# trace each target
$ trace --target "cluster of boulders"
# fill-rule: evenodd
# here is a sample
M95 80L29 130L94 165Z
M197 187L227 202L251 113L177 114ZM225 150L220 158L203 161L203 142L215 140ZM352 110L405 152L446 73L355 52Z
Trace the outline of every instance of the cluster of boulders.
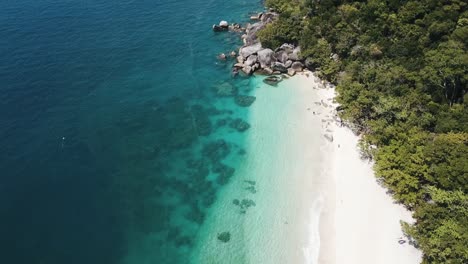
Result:
M251 45L244 46L239 50L239 54L237 57L237 63L234 64L233 72L241 71L246 74L249 75L255 72L268 75L285 73L292 76L297 72L301 72L305 66L300 60L299 54L300 52L300 47L296 47L291 44L284 44L282 45L274 51L268 48L263 48L260 42L257 42Z
M244 29L237 24L229 25L227 21L222 21L217 25L213 25L213 29L216 31L238 30L245 33L241 37L244 44L237 53L233 51L229 54L231 58L237 58L232 70L233 75L240 73L250 75L254 73L268 75L275 75L288 74L290 77L303 70L305 66L302 61L300 55L301 47L286 43L274 50L263 47L258 38L257 33L264 28L270 23L274 21L278 18L278 14L272 9L267 12L262 12L249 17L256 23L248 24ZM273 85L281 81L283 78L277 78L273 79L268 79L267 83ZM227 60L228 56L223 53L217 56L221 60Z
M300 59L300 47L295 47L294 45L285 43L278 48L274 50L267 48L263 48L256 34L269 23L273 22L278 17L278 13L271 11L268 12L260 13L250 18L253 20L258 20L256 23L248 24L246 28L245 33L242 37L244 45L240 48L233 69L233 73L236 74L240 71L248 75L256 72L267 75L276 74L281 74L286 73L291 76L303 70L304 66Z
M245 30L245 28L242 28L240 24L236 23L234 23L230 25L227 21L220 21L218 25L214 24L212 27L213 31L217 32L230 31L241 32Z

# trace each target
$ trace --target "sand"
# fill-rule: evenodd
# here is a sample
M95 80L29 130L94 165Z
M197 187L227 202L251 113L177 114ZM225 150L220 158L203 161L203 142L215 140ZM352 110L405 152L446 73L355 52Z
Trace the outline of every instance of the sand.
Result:
M407 243L401 244L397 243L401 238L405 239L399 221L413 222L410 212L401 205L396 204L383 187L379 185L374 175L371 162L361 159L357 145L359 138L349 128L341 126L334 110L337 106L333 101L335 94L333 87L324 84L314 76L310 74L308 79L305 75L296 77L301 79L301 85L319 89L317 101L323 102L315 108L319 118L326 121L322 123L322 134L327 134L329 139L327 145L322 150L326 158L326 168L321 175L322 179L319 191L322 195L323 203L320 221L320 252L318 261L313 261L309 263L331 264L335 263L384 264L415 264L421 262L421 252Z

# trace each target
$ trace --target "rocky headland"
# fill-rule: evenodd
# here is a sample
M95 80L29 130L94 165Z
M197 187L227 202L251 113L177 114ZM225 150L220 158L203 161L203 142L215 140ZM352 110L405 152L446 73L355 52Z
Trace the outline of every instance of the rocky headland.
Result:
M234 24L230 25L225 21L221 21L219 25L212 25L215 31L222 27L226 31L231 31L243 33L241 37L243 42L237 53L234 51L230 52L230 57L235 59L232 70L233 75L241 74L248 75L256 74L269 75L279 75L286 74L291 77L298 72L302 72L305 66L300 55L301 48L292 44L285 43L274 49L263 46L257 35L265 27L277 19L279 14L272 10L259 13L250 17L253 23L249 23L244 27L239 26L239 24ZM270 78L267 83L273 85L282 80L282 78ZM223 61L229 58L223 53L217 57Z

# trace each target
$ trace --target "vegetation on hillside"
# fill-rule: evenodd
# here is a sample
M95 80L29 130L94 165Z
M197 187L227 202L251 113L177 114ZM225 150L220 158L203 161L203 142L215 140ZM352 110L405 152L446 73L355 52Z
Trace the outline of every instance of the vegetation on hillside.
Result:
M333 0L266 0L266 5L280 11L279 19L265 28L259 35L263 45L274 48L285 42L297 44L302 48L301 54L308 67L317 70L322 77L337 84L340 115L355 125L363 135L362 148L364 154L375 159L376 174L389 189L397 200L413 210L416 221L414 225L403 223L403 228L423 251L424 255L423 263L468 263L468 97L467 93L468 52L468 19L467 2L463 0L369 0L354 1Z

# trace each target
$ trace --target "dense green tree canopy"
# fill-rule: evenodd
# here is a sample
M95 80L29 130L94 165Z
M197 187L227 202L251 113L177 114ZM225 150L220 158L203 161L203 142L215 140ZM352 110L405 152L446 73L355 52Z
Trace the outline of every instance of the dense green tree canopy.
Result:
M397 200L414 210L415 225L403 224L405 231L414 238L416 243L424 252L424 263L468 263L468 97L467 93L468 65L468 2L464 0L368 0L355 1L335 0L266 0L266 5L280 11L279 19L262 31L259 36L263 44L274 48L285 42L297 44L302 48L301 54L307 65L337 86L340 115L347 120L363 135L361 144L363 153L375 159L376 174L394 195Z

